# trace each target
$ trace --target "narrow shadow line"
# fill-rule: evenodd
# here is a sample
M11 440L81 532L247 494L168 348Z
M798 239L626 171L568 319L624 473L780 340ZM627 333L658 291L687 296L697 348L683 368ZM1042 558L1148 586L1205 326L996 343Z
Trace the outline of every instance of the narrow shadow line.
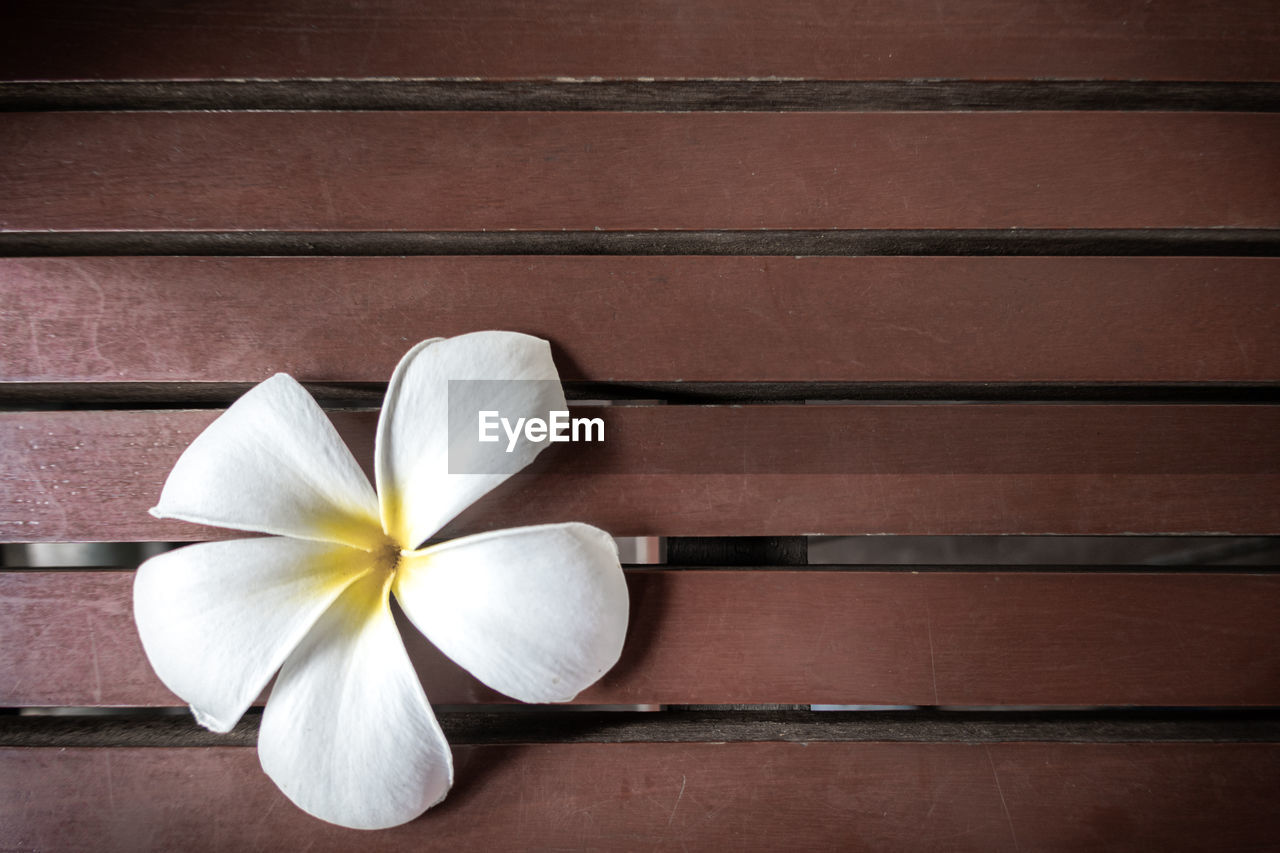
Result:
M379 111L386 110L648 111L833 111L837 112L951 110L976 111L1161 111L1274 112L1280 109L1280 84L1263 82L1061 80L1000 81L955 79L861 80L683 80L495 81L424 79L375 80L343 79L285 79L277 80L0 82L0 111L166 110Z
M367 256L500 255L705 256L1201 256L1280 257L1280 229L1219 228L1017 229L976 228L972 229L849 229L572 231L303 231L91 231L57 232L11 231L0 234L0 257L125 256Z

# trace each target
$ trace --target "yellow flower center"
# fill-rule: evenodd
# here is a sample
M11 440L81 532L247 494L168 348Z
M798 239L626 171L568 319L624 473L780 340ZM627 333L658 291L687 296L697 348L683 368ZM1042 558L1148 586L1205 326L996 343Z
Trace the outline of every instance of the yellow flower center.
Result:
M398 543L388 537L380 547L373 551L374 565L376 571L384 572L390 574L394 573L401 561L402 551Z

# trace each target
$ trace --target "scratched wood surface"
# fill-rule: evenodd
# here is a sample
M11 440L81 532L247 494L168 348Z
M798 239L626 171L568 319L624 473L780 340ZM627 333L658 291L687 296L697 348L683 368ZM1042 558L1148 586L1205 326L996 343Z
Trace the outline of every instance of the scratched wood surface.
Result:
M1280 261L1268 258L558 257L274 258L0 258L0 380L35 382L256 382L280 370L308 382L384 382L409 342L486 328L520 330L552 341L562 379L607 381L865 381L1078 382L1271 381L1280 374ZM140 345L138 328L167 330Z
M1239 113L489 113L471 112L305 113L49 113L11 113L0 126L0 229L8 231L149 230L413 230L592 229L1143 228L1280 226L1280 115Z
M457 747L454 752L459 783L444 803L417 821L383 832L361 833L324 824L291 807L263 774L251 749L3 749L0 760L11 771L0 777L0 843L11 849L105 850L302 848L317 850L496 849L518 840L523 849L833 850L837 849L994 851L1141 848L1196 851L1208 837L1217 850L1257 850L1271 848L1277 828L1271 786L1280 768L1280 746L1265 744L1038 744L732 743L728 744L577 744L531 747Z
M407 0L379 0L354 6L334 1L260 3L238 0L200 9L149 0L106 6L86 0L21 0L6 6L6 26L0 30L0 79L394 77L554 78L559 77L778 77L824 79L965 78L1037 78L1233 80L1280 80L1280 33L1273 6L1265 0L1247 0L1221 5L1185 0L1152 6L1135 0L1099 5L1007 0L938 4L925 0L809 1L780 4L757 0L700 0L682 3L642 0L622 6L567 0L530 5L519 0L451 1L425 5Z
M1280 652L1270 638L1280 619L1280 576L1221 572L1166 575L1104 571L1049 573L1006 571L936 572L924 571L629 571L632 612L628 640L620 664L576 699L579 704L689 704L1054 705L1260 706L1280 704ZM182 706L151 672L132 624L132 572L26 572L0 573L0 706ZM509 701L481 685L443 657L406 624L405 636L431 701L448 705Z
M1207 532L1258 534L1275 533L1275 500L1280 491L1280 408L1262 405L864 405L819 406L672 406L578 409L604 420L605 442L556 445L445 528L444 536L521 524L578 519L602 526L615 535L774 535L882 533L906 534ZM176 458L218 411L154 411L0 412L0 522L9 541L184 540L231 535L183 522L155 520L148 515ZM362 465L371 466L377 412L337 412L332 418Z

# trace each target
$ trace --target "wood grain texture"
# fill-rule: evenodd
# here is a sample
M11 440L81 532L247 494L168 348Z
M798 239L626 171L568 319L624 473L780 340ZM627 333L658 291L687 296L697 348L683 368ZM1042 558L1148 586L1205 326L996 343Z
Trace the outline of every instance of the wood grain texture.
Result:
M530 5L514 0L420 4L407 0L375 0L354 6L337 2L278 2L267 5L237 0L199 9L146 0L108 7L82 0L46 4L27 0L9 5L0 41L0 79L367 77L473 77L493 79L575 77L795 77L828 79L1076 77L1080 78L1220 80L1280 79L1280 34L1272 6L1263 0L1247 0L1222 6L1190 0L1152 6L1133 0L1107 5L997 0L940 5L918 0L766 2L644 0L621 7L571 0Z
M563 379L605 381L844 381L1097 382L1268 381L1280 372L1280 260L1237 258L801 258L709 257L121 258L0 259L0 380L30 382L141 381L256 382L280 370L312 382L384 382L407 347L418 340L489 328L523 331L551 340ZM140 339L138 329L164 330Z
M796 849L993 851L1133 848L1198 851L1209 837L1218 851L1267 849L1279 831L1272 793L1280 776L1280 748L1275 745L1191 744L658 744L465 747L454 749L457 783L446 802L407 825L371 834L341 829L311 818L291 805L262 772L252 749L3 749L0 758L0 843L11 849L106 850L239 849L387 850L428 849L759 850Z
M443 536L530 523L577 520L593 523L616 535L694 536L839 534L1180 533L1275 534L1280 524L1275 508L1280 486L1280 407L1257 405L853 405L830 406L628 407L577 410L605 420L605 442L554 445L529 467L446 526ZM6 541L126 541L202 539L233 534L148 515L174 462L194 437L218 415L217 411L0 412L0 528ZM371 466L376 412L334 412L332 418L362 465Z
M0 229L8 231L147 230L359 230L939 228L1276 228L1280 223L1280 115L1211 113L911 113L661 114L561 113L301 113L32 113L8 115L0 130Z
M627 644L618 666L575 700L581 704L636 704L1137 705L1235 706L1280 704L1280 653L1270 639L1280 618L1280 576L1219 573L1138 574L1098 572L1052 574L1011 572L727 571L629 571L632 613ZM181 706L154 676L141 649L132 620L131 572L39 572L0 572L0 706ZM442 657L406 622L407 643L431 701L443 705L508 702Z

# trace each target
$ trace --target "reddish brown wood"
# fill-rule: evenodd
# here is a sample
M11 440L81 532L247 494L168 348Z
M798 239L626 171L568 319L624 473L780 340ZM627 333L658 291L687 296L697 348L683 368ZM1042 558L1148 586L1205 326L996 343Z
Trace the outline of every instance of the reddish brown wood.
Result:
M756 571L631 571L632 621L623 657L618 666L576 700L588 704L719 704L1130 705L1280 705L1280 653L1270 639L1280 619L1280 576L1243 574L999 573ZM153 675L140 646L132 620L130 572L21 572L0 574L0 706L182 705ZM434 650L410 625L404 631L430 699L440 705L509 701L478 683Z
M1023 228L1280 227L1280 115L1236 113L683 113L297 113L40 113L8 115L0 131L0 229L20 231L103 229L458 230L502 229Z
M563 379L673 381L1268 381L1280 373L1280 262L1269 258L808 258L704 257L130 258L0 259L0 378L12 381L258 381L279 370L310 381L384 381L411 341L487 328L517 329L552 340ZM139 337L139 329L165 332Z
M557 445L446 528L445 535L531 523L582 519L617 535L709 535L1067 533L1278 533L1280 408L1263 406L1171 405L998 405L696 406L628 407L586 410L605 419L605 442ZM148 515L177 456L215 416L215 411L82 411L0 413L0 528L6 541L184 540L229 535L182 522L155 520ZM376 412L337 412L332 416L360 462L370 466Z
M7 79L270 77L794 77L834 79L1032 77L1219 80L1280 79L1280 37L1272 5L1259 0L1221 5L1185 0L1153 6L1133 0L1106 5L996 0L939 5L921 0L874 0L852 4L829 0L788 3L642 0L622 6L567 0L530 5L514 0L420 4L407 0L379 0L356 9L338 2L277 2L265 5L239 0L199 9L149 0L108 7L81 0L48 4L27 0L7 8L7 26L0 33L0 77Z
M324 824L292 806L261 771L254 751L247 748L163 749L0 749L0 842L10 849L174 850L185 849L439 850L477 849L708 850L926 850L991 851L1090 849L1237 850L1270 848L1279 830L1272 794L1280 777L1280 748L1272 744L1120 744L739 743L733 744L594 744L455 748L457 783L446 802L414 822L391 830L361 833Z

